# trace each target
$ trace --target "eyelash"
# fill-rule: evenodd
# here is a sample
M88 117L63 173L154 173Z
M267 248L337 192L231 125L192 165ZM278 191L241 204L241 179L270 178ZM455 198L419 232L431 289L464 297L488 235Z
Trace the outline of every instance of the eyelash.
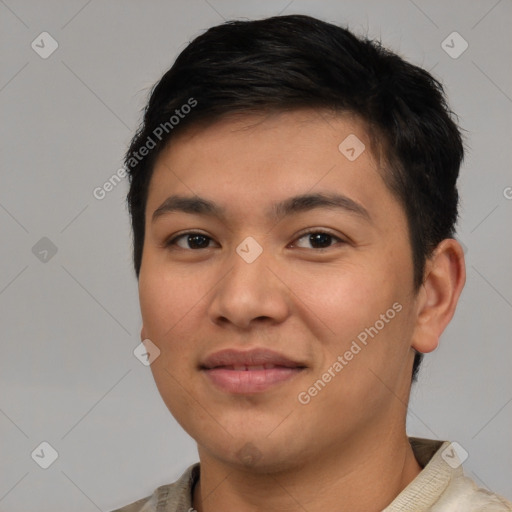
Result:
M176 242L181 238L189 236L198 235L213 241L211 237L200 232L190 231L189 232L185 232L171 238L164 243L165 247L172 248L176 247ZM334 240L338 242L343 244L347 242L339 237L325 230L313 229L300 233L295 240L299 240L304 237L310 235L317 234L321 234L330 236ZM333 244L328 247L314 248L310 249L317 252L321 252L331 248L335 245ZM210 248L210 247L203 248L197 249L183 249L181 246L180 249L188 251L197 251Z

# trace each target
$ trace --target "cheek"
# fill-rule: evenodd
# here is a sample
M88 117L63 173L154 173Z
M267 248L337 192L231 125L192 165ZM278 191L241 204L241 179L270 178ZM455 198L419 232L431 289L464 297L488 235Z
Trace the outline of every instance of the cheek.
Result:
M154 266L150 268L150 263L141 269L139 280L139 298L142 318L147 337L154 337L156 341L160 343L172 334L180 324L193 310L206 292L202 290L197 280L186 277L178 271L160 266ZM193 281L194 286L190 285Z
M304 274L296 283L299 297L306 306L304 322L311 322L309 327L322 347L319 361L322 373L328 371L336 375L329 386L330 390L317 403L333 401L354 404L359 403L361 396L373 396L376 401L386 389L375 375L379 376L384 382L389 382L398 377L408 356L411 318L409 313L408 282L392 260L376 259L370 265L369 261L341 265L337 268L321 269ZM312 376L318 378L321 374Z
M139 279L139 297L145 337L149 338L160 349L160 355L151 366L156 383L169 408L182 399L183 391L180 387L180 383L189 382L191 374L196 371L197 355L208 338L205 334L206 317L207 313L205 307L217 279L210 280L207 272L184 272L174 266L167 264L151 264L151 258L147 258L147 265L142 267Z
M155 382L164 402L175 417L179 418L183 416L185 411L195 405L189 401L189 393L184 393L183 389L189 387L190 376L195 364L192 353L196 343L193 339L195 331L198 327L197 320L194 316L195 309L201 306L197 303L204 294L200 294L200 290L190 285L190 279L185 281L178 272L158 271L153 267L150 272L141 269L139 280L139 297L145 337L150 339L160 350L159 356L150 366Z
M289 276L291 288L299 299L296 304L305 304L304 312L312 322L316 319L319 327L324 329L328 338L348 341L379 319L379 315L386 312L399 298L399 293L394 281L385 270L384 266L368 265L364 262L354 263L343 262L335 265L312 267L306 271ZM325 338L325 335L318 338Z

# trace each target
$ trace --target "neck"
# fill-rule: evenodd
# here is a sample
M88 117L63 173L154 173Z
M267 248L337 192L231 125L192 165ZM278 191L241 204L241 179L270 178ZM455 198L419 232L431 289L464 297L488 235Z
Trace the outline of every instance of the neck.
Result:
M317 454L316 459L288 469L270 473L258 473L229 464L212 457L199 447L201 473L200 480L194 489L193 506L199 512L212 512L220 510L237 510L241 512L250 512L264 510L271 512L305 510L317 512L333 509L342 512L366 512L383 510L421 471L403 428L402 432L390 431L383 435L360 435L341 446L331 449L329 453Z

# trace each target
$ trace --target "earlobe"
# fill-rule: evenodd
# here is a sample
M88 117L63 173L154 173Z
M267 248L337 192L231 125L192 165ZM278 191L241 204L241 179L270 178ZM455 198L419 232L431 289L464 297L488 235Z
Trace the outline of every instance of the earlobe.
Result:
M452 318L466 278L464 256L462 248L455 239L445 239L437 247L426 265L424 282L418 295L418 309L415 329L412 342L412 347L421 353L427 353L436 349L439 343L439 338Z
M142 341L146 339L147 339L147 337L145 333L145 328L143 325L141 329L141 335L140 333L141 339L140 337L141 341Z

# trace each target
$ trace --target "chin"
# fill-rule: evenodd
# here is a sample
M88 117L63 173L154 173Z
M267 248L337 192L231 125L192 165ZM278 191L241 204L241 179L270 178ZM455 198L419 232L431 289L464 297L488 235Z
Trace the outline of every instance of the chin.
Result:
M289 442L286 442L280 439L273 442L264 436L261 442L257 438L247 439L236 439L230 438L229 442L225 444L205 445L198 444L200 457L204 454L208 453L208 457L212 457L218 460L224 464L240 470L258 474L273 474L292 469L296 469L301 466L304 462L306 450L299 447L291 447Z

